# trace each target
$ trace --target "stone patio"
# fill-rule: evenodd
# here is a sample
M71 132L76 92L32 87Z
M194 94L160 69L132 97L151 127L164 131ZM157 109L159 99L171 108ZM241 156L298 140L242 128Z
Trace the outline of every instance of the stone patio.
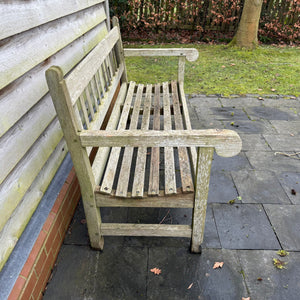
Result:
M189 97L190 112L193 128L226 128L236 130L243 140L243 150L238 156L231 158L222 158L215 155L213 163L207 213L205 234L202 255L190 254L189 249L190 239L180 238L113 237L106 237L104 252L94 251L90 248L82 205L79 205L62 247L51 279L45 292L44 299L206 299L211 300L226 299L230 300L250 297L251 300L268 300L299 299L300 289L300 156L294 155L300 151L300 100L293 97L270 96L260 100L255 96L226 98L200 95ZM165 209L153 209L151 215L142 209L102 209L102 216L105 222L113 216L121 221L140 222L189 223L191 219L191 210ZM287 262L284 269L277 269L273 264L273 257ZM280 249L289 250L289 255L281 258L276 252ZM161 275L155 275L149 270L155 267L161 269ZM212 269L216 261L225 263L222 268ZM286 152L292 156L285 156Z

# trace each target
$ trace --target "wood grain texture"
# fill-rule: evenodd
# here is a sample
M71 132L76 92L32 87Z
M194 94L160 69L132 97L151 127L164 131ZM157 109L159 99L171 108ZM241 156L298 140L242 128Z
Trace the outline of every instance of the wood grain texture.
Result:
M121 223L102 223L102 231L103 235L124 236L152 236L163 237L161 236L170 237L191 237L191 226L187 225L177 225L155 224L131 224L125 223L127 224Z
M146 166L147 152L147 148L145 147L139 147L137 151L137 157L136 162L135 173L139 176L134 176L134 178L132 190L132 196L135 197L142 197L144 194L144 186ZM151 98L152 92L152 85L148 84L146 88L146 93L144 101L143 110L143 114L141 128L143 130L149 129L150 115L151 104L152 96Z
M214 150L213 148L198 148L198 154L197 169L195 183L195 199L193 212L192 227L192 236L191 251L195 253L200 252L200 246L203 240L206 215L207 201L208 192L209 188L209 183L211 167Z
M91 244L92 247L98 249L102 249L104 242L100 232L101 218L99 209L97 209L94 195L95 183L88 155L86 149L79 146L80 142L77 135L78 129L75 115L73 109L73 105L68 93L61 69L57 67L51 67L46 73L47 84L48 84L50 93L62 128L65 136L79 182L82 195L84 209L87 221L88 230Z
M115 192L112 193L112 195L106 195L100 192L100 187L95 190L97 205L100 207L154 207L177 208L193 208L194 204L194 193L184 193L183 194L181 190L177 190L177 195L166 195L163 191L159 191L158 196L145 196L145 193L142 198L134 196L131 192L127 194L127 198L123 198L115 197Z
M89 8L88 9L78 13L41 26L25 32L19 36L20 35L13 36L5 45L1 47L0 54L0 72L2 75L0 78L0 89L4 87L28 71L84 34L100 23L104 21L106 17L102 3L97 6Z
M176 188L175 166L174 157L174 151L172 147L165 147L164 150L164 170L165 190L166 194L176 194L177 189ZM164 131L168 131L172 130L172 122L171 117L170 100L169 87L167 82L163 82L163 113L164 127Z
M241 141L239 136L236 132L231 130L208 129L206 130L193 130L189 131L185 130L166 130L162 131L150 130L146 131L142 130L132 130L128 131L124 130L108 131L84 131L79 134L83 146L112 147L119 147L123 146L128 147L139 147L143 146L150 147L175 147L179 146L194 147L214 147L218 155L225 157L231 157L238 154L241 149Z
M0 40L6 38L49 22L57 19L77 12L102 2L105 0L68 0L60 1L62 0L26 1L22 1L12 0L5 3L0 3L0 16L1 14L0 25L1 29L0 34Z
M62 140L53 152L47 162L35 178L29 189L19 204L12 213L1 231L0 238L0 271L9 257L22 234L35 210L39 204L47 189L50 183L67 153L66 141ZM11 196L9 199L15 199L13 198L19 195L17 193ZM38 155L34 156L38 159ZM29 171L28 174L32 174Z
M117 186L116 195L118 197L124 197L127 195L128 191L129 178L130 178L131 165L133 157L133 147L125 147L124 153L123 155L121 167L118 177L119 177ZM139 117L140 108L142 100L144 85L140 84L139 83L137 91L135 102L132 114L130 120L129 131L135 129L137 129Z
M187 60L191 62L197 60L197 59L199 55L198 50L194 48L162 48L152 48L154 49L146 48L135 49L131 48L126 48L128 49L124 49L124 51L125 57L136 56L179 56L186 57Z
M160 153L160 149L159 147L155 147L151 149L150 171L149 180L148 196L149 195L159 195L159 175ZM153 122L153 130L160 130L160 84L156 84L155 86L154 97L154 101Z
M1 113L0 124L0 137L5 133L35 105L45 96L48 91L47 84L45 80L45 71L52 65L59 65L65 74L69 72L104 36L107 32L105 27L105 23L101 23L87 33L56 53L48 60L40 64L16 80L14 82L11 87L10 85L2 90L0 97L0 109ZM50 96L49 101L51 102Z

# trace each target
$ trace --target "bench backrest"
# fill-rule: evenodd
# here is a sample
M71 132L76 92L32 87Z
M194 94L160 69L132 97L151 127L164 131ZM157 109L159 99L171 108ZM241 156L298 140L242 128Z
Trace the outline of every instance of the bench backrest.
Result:
M97 130L103 127L105 121L122 83L126 84L127 78L123 51L119 27L116 17L113 21L114 27L100 43L65 77L62 71L59 67L53 66L46 71L46 77L50 93L68 146L81 187L85 186L91 191L95 183L95 179L89 159L91 148L86 149L79 147L80 143L77 132L83 129ZM100 177L99 173L96 177Z

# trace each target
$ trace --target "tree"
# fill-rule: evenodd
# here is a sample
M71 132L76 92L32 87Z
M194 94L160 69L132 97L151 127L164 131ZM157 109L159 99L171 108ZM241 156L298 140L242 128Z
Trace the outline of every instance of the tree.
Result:
M255 48L258 44L258 40L257 36L260 16L263 2L263 0L245 0L241 18L237 31L233 39L229 45L235 45L242 48L251 49Z

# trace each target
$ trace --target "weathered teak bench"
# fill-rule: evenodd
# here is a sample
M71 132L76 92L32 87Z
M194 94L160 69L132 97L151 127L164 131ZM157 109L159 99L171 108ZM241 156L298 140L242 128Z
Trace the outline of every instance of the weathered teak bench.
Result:
M91 245L94 249L102 249L104 244L103 235L191 237L191 252L199 252L203 237L211 163L214 150L221 156L230 157L238 154L241 148L241 141L236 132L228 130L192 130L183 87L185 59L193 62L199 55L196 49L123 49L117 19L113 18L114 27L102 41L83 59L81 63L64 78L63 73L59 67L52 66L46 73L47 82L77 175L80 185ZM192 225L101 223L100 207L148 207L193 208ZM149 84L145 85L128 82L123 54L127 56L179 56L178 81L153 85ZM95 157L90 164L91 155Z

